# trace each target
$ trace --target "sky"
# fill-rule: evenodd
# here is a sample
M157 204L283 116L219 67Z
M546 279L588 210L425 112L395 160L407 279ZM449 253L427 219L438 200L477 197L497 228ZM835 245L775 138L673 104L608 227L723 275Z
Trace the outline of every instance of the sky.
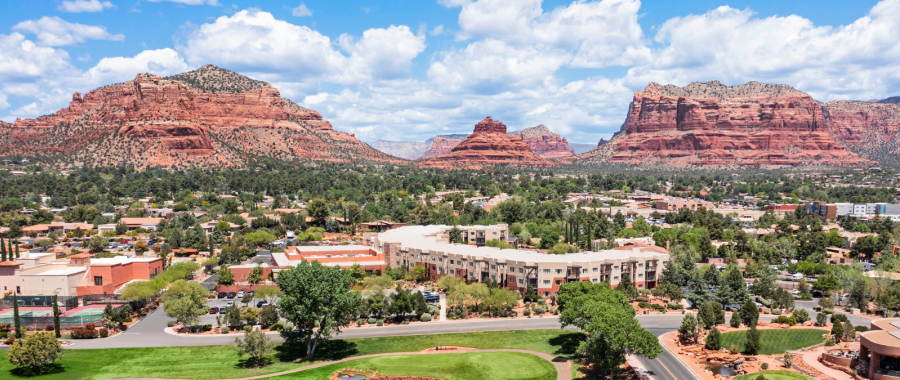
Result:
M594 143L620 130L634 93L651 82L679 85L716 80L732 86L754 81L792 85L821 101L878 99L900 95L900 0L869 1L617 0L588 1L492 0L308 0L240 1L218 0L4 0L0 14L0 119L7 122L49 114L67 106L73 94L133 79L138 72L166 76L212 64L273 84L283 96L321 113L338 130L352 132L362 141L391 140L423 141L438 134L471 132L475 123L487 116L503 121L511 132L542 124L573 142Z

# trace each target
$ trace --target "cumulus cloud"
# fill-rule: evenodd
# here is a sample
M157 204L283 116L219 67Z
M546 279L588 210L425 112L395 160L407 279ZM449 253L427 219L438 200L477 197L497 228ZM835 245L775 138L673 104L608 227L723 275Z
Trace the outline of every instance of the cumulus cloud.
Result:
M9 35L0 34L0 57L0 82L26 82L38 80L44 77L72 73L74 69L69 62L69 55L65 51L48 47L37 46L33 41L28 40L21 33L13 33Z
M81 76L80 81L86 87L98 87L112 83L122 82L133 79L137 73L149 73L161 76L166 76L189 71L190 67L175 50L168 48L154 50L146 50L132 57L109 57L101 59L96 65Z
M101 40L124 41L124 35L120 34L111 34L102 26L94 26L68 22L56 16L51 17L45 16L37 20L30 20L21 22L15 25L12 29L18 31L37 35L38 44L44 46L63 46L72 45L90 40Z
M10 107L10 104L7 102L8 96L4 94L0 93L0 110L5 109Z
M153 2L171 2L183 4L188 5L206 5L217 6L222 5L216 0L147 0Z
M99 12L109 8L115 8L115 5L109 1L91 0L65 0L58 6L58 10L71 13L92 12Z
M412 59L424 50L424 36L416 36L405 26L395 26L366 30L358 40L346 34L339 37L337 43L349 56L343 54L334 47L331 39L308 27L295 25L275 18L268 12L243 10L231 16L220 17L215 22L202 25L188 35L187 40L179 49L192 65L201 65L207 63L219 64L234 70L256 73L278 74L280 79L328 81L344 84L353 84L368 80L392 79L409 72Z
M444 30L444 26L441 24L432 29L429 33L430 35L435 36L439 36L443 34Z
M297 8L292 9L292 14L293 16L302 17L312 16L312 12L305 4L301 3Z

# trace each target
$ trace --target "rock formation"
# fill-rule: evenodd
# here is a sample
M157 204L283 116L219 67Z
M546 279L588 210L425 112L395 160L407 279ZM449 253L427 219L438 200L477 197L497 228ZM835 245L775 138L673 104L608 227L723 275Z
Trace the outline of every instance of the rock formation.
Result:
M553 163L542 158L533 153L528 146L519 138L507 134L506 125L499 121L494 120L489 116L476 124L474 132L461 142L448 153L435 158L424 161L422 165L428 167L456 167L475 168L487 165L547 166L553 165Z
M556 158L574 155L574 151L569 148L569 144L567 139L551 131L546 125L541 125L510 133L510 135L522 139L534 153L544 158Z
M467 135L457 134L453 134L451 135L438 135L431 139L430 138L431 143L430 148L417 159L426 160L447 154L467 137Z
M609 161L624 164L647 164L671 166L734 167L771 167L801 165L829 165L852 166L865 165L869 162L841 146L829 132L822 110L818 103L807 94L786 85L775 85L752 82L738 86L726 86L716 80L705 83L692 83L686 87L664 86L653 83L635 94L621 132L604 147L614 144L613 149L597 149L610 153Z
M900 167L900 120L900 104L891 100L900 98L894 97L878 101L835 101L822 104L822 108L825 121L826 129L847 147L865 158Z
M15 124L0 125L0 156L21 155L40 157L49 161L62 160L90 165L111 166L129 164L139 167L156 166L184 167L199 166L244 166L256 157L265 157L288 161L379 162L403 162L378 152L349 134L336 131L318 112L304 108L289 100L281 97L279 91L267 83L253 80L229 71L208 65L197 70L166 78L139 73L134 80L93 90L83 96L76 91L68 107L48 116L25 120L16 120Z

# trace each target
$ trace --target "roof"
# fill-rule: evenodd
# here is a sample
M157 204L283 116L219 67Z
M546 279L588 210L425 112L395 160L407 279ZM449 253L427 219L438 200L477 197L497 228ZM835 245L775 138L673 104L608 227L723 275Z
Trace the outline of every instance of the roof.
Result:
M21 263L14 261L4 261L0 262L0 267L5 267L20 266L21 264Z
M25 275L45 276L58 275L70 275L85 272L86 268L82 266L77 266L75 267L70 267L63 269L57 269L31 274L22 274Z
M136 224L148 224L155 225L160 223L164 218L120 218L120 222L127 224L125 225Z
M68 257L71 259L76 259L91 258L95 256L93 254L85 253L81 253Z

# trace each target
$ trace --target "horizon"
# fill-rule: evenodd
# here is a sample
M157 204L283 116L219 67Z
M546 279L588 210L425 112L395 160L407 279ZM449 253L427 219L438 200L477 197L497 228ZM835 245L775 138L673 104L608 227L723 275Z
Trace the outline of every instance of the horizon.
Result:
M843 3L719 1L678 2L616 0L567 2L563 1L440 0L431 2L394 3L377 1L334 4L322 1L262 2L211 0L153 0L147 1L49 0L10 4L2 17L5 28L0 34L0 121L49 115L67 106L72 94L130 80L141 71L164 77L212 64L273 85L286 98L318 112L338 130L355 134L361 141L424 141L437 135L470 133L473 124L488 114L505 123L511 132L543 124L571 142L587 144L610 138L623 125L632 94L652 82L678 85L716 80L733 87L751 81L790 85L820 101L885 99L900 94L900 40L900 0Z

